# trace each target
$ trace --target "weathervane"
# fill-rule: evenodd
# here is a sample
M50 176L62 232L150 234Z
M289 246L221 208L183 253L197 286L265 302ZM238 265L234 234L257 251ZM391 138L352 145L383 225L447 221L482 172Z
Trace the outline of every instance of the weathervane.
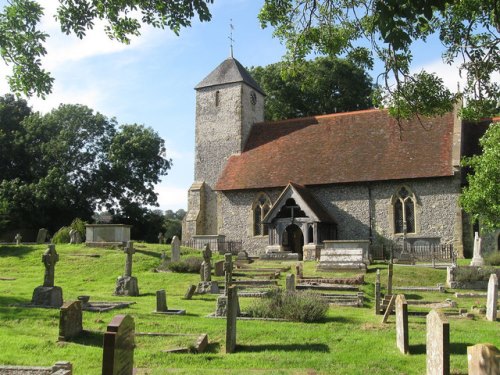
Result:
M235 40L233 38L233 33L234 27L232 23L232 19L230 19L230 36L228 38L230 41L230 57L233 58L233 43Z

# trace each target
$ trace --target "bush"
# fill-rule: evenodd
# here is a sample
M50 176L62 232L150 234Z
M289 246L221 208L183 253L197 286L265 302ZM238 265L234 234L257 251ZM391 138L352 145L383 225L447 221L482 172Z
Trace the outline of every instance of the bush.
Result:
M248 314L253 317L286 319L287 320L302 322L318 322L325 318L328 308L328 303L322 299L320 295L310 292L287 292L279 289L275 289L268 294L268 296L260 300L249 308Z
M488 281L491 273L495 273L497 271L491 267L469 267L465 267L458 267L455 272L455 281L464 282L484 281Z
M79 218L75 218L70 225L70 229L74 229L79 232L82 239L82 241L85 237L86 231L85 224L87 224L88 223Z
M500 266L500 251L493 251L484 258L485 264L492 266Z
M177 262L172 262L167 265L168 269L173 272L184 273L199 273L201 269L202 259L197 257L189 257Z
M69 233L71 229L71 227L61 227L54 235L52 239L52 243L56 244L69 243L70 241L70 237Z

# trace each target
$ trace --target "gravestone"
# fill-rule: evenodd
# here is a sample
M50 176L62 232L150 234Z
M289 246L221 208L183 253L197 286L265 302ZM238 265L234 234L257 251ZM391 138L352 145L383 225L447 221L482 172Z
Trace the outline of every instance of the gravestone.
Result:
M79 244L82 242L82 238L80 232L74 229L71 229L69 233L70 237L70 244Z
M126 255L125 272L123 276L118 277L116 284L116 287L114 295L133 296L139 296L138 282L136 277L132 276L132 256L135 252L132 241L128 241L126 247L124 248L124 252Z
M397 295L396 300L396 336L397 346L400 351L404 354L409 354L409 339L408 316L408 306L404 295Z
M56 251L54 244L50 244L42 256L42 261L45 267L44 282L42 286L39 286L34 290L31 303L34 305L48 306L55 307L60 307L63 303L62 289L58 286L54 286L55 270L55 265L59 260L59 256Z
M449 337L450 333L449 328L449 323L446 319L443 314L435 310L431 310L426 319L426 353L427 375L448 375L450 372L450 344Z
M226 330L226 353L234 353L236 346L236 335L238 308L238 303L237 286L232 286L228 289L227 300L227 307Z
M37 235L36 243L38 244L42 244L46 242L48 232L47 229L43 228L40 228Z
M470 264L470 266L483 266L484 264L484 260L482 256L481 249L481 241L482 241L478 234L478 232L475 232L474 244L473 251L473 258Z
M172 239L171 246L171 261L174 262L179 262L180 260L180 247L181 243L178 237L176 236L175 235Z
M224 260L221 260L214 263L214 272L215 276L224 276Z
M158 235L158 238L159 244L165 244L165 238L164 234L160 232Z
M500 374L500 350L492 344L478 344L476 345L467 347L468 369L468 374L473 375L496 375Z
M103 350L102 375L133 375L133 362L135 343L135 326L133 318L128 315L116 315L108 326L103 338Z
M492 273L489 278L487 295L486 312L486 318L490 321L497 321L497 313L498 291L498 278L496 273Z
M196 286L191 284L187 291L184 297L186 299L190 300L194 294L196 290Z
M303 264L301 263L297 263L295 266L296 271L297 279L303 279Z
M212 252L208 243L207 243L202 253L202 254L204 260L202 263L200 273L202 283L203 282L207 282L211 281L211 262Z
M376 274L375 293L375 309L376 315L379 315L381 311L381 292L380 273L380 269L377 269Z
M224 295L228 296L227 295L227 291L230 286L232 282L232 275L233 269L232 258L232 254L230 253L226 253L225 256L224 266L225 282L225 286Z
M243 250L239 252L238 253L236 261L239 263L252 263L252 261L249 256L247 252Z
M217 299L216 310L215 312L215 316L220 316L218 317L226 316L227 312L227 302L228 298L227 295L219 295Z
M153 312L155 313L169 315L183 315L185 314L185 310L176 310L168 309L167 304L167 300L166 293L164 289L156 291L156 311Z
M82 305L81 301L74 301L70 302L67 302L62 306L60 310L59 329L59 341L67 341L81 334L83 330L82 315Z
M20 245L22 240L22 235L21 237L20 233L17 233L14 239L16 243L16 245Z
M388 267L388 278L387 293L388 295L392 295L393 277L393 263L391 262L389 262Z
M289 292L294 292L295 290L295 275L293 274L288 274L286 277L286 290Z

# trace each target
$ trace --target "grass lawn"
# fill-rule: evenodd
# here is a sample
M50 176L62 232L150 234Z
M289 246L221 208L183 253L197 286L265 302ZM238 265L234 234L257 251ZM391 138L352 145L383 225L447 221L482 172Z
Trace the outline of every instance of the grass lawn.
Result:
M84 329L94 332L69 343L57 343L59 314L59 309L25 308L16 305L30 303L34 288L43 283L44 268L40 259L47 245L0 246L0 364L49 366L60 360L72 362L75 374L100 374L102 355L102 332L116 314L130 314L134 319L137 332L153 332L194 334L207 333L209 340L208 352L201 354L186 354L164 353L160 350L187 344L187 337L137 337L134 361L141 374L198 374L203 369L203 374L305 374L312 370L322 374L425 374L425 317L410 316L410 355L402 355L395 346L395 316L390 317L388 324L381 324L382 317L374 314L373 299L376 268L380 268L382 285L386 286L387 266L383 263L377 263L369 267L362 290L366 293L364 308L330 307L327 318L321 323L305 323L246 320L239 320L237 326L237 353L225 355L225 319L206 318L216 310L216 295L195 295L191 301L182 299L188 287L198 282L200 275L153 271L160 263L161 250L166 250L169 256L170 246L135 243L136 252L133 259L133 275L138 278L140 297L113 297L116 278L124 272L125 254L119 250L90 248L78 245L56 245L60 258L55 271L55 285L62 287L65 301L75 300L80 295L91 295L90 301L135 301L129 308L100 313L85 311L83 315ZM482 316L476 316L471 320L450 318L451 374L467 374L467 346L488 342L500 348L500 322L489 322ZM445 283L446 270L394 265L394 286L434 286L438 283ZM185 316L158 315L150 313L156 308L155 292L160 289L166 289L169 309L186 309ZM454 298L454 290L446 293L414 292L407 293L407 298L438 302ZM332 277L340 274L315 272L315 262L304 262L304 276ZM294 269L295 262L257 262L251 265L260 268L290 265ZM457 299L458 307L470 308L472 304L485 304L486 299ZM182 247L182 256L195 255L201 257L201 253ZM252 298L240 298L242 310L254 302ZM281 273L279 283L284 286L285 274ZM215 255L213 261L222 260L223 256ZM417 306L409 306L409 311L416 310ZM224 277L214 277L222 282ZM92 258L84 255L100 255Z

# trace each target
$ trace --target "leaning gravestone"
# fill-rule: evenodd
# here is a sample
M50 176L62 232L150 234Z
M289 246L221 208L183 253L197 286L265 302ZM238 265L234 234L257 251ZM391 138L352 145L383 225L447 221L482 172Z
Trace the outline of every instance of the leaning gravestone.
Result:
M180 246L181 244L179 238L176 236L175 235L172 239L171 246L171 261L174 262L179 262L180 260Z
M82 305L81 301L73 301L71 302L67 302L62 306L60 310L59 329L59 341L67 341L71 339L80 335L83 330L82 317Z
M408 316L408 309L406 300L404 295L397 295L396 300L396 334L397 346L400 351L404 354L409 354L409 339Z
M475 375L496 375L500 374L500 350L491 344L478 344L476 345L467 347L468 367L468 374Z
M40 228L38 232L36 242L37 244L41 244L46 242L48 232L47 229L44 228Z
M187 291L184 297L186 299L190 300L193 296L196 290L196 286L191 284Z
M496 273L492 273L489 279L487 295L486 314L486 318L490 321L497 321L497 312L498 290L498 279Z
M124 250L126 257L125 272L123 276L118 277L116 284L115 295L134 296L138 296L139 294L138 283L137 278L132 276L132 256L135 252L132 241L128 241L126 246Z
M238 303L237 286L231 286L228 291L227 296L227 307L226 330L226 353L233 353L236 348L236 327L238 311Z
M108 326L103 338L103 350L102 375L133 375L133 362L135 343L135 326L133 318L128 315L116 315Z
M55 249L55 245L50 244L42 256L42 261L45 267L44 282L42 286L38 286L33 292L31 304L41 306L60 307L63 303L62 289L58 286L54 286L55 270L55 265L59 260L59 256Z
M450 372L450 358L449 323L446 319L443 314L435 310L431 310L426 319L426 353L427 375L448 375Z

